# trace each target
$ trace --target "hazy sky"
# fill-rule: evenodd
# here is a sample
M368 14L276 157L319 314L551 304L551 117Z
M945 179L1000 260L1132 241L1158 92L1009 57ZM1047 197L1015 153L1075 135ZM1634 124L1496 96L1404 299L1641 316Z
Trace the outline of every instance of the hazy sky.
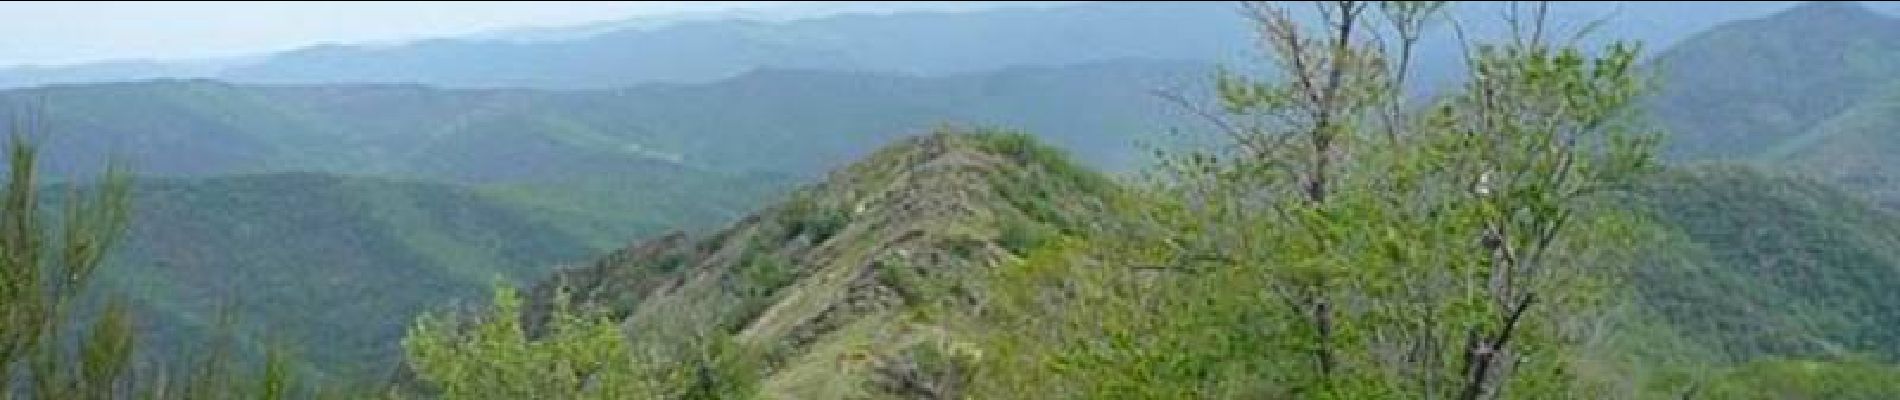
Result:
M185 59L244 55L326 42L345 43L386 42L482 32L508 28L574 25L652 15L744 9L763 10L797 7L862 11L894 8L913 9L958 9L972 6L932 2L893 4L830 4L826 2L794 2L802 4L732 1L562 2L558 1L438 2L10 2L0 2L0 65L56 65L115 59Z

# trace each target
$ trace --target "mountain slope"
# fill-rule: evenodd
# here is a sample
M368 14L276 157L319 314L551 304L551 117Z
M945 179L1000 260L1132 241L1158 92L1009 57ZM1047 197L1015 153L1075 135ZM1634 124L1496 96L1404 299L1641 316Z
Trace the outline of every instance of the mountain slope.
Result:
M1766 18L1730 23L1691 38L1658 57L1663 89L1652 101L1654 114L1672 134L1670 154L1683 160L1728 159L1802 171L1868 194L1883 205L1900 205L1900 166L1888 157L1900 148L1893 134L1900 126L1900 20L1855 2L1811 2Z
M253 87L204 81L158 81L142 83L58 86L0 93L0 104L12 110L36 110L52 136L45 140L54 171L70 171L103 164L106 156L123 153L141 174L182 175L300 171L395 175L468 182L498 182L572 177L576 172L687 174L691 171L661 157L630 151L623 143L601 142L598 132L579 130L560 118L521 112L524 95L510 92L447 92L416 86Z
M1112 184L1023 135L931 135L904 140L791 195L790 199L701 240L675 235L630 247L582 268L563 271L534 291L544 305L556 286L570 287L577 299L610 308L642 339L662 340L712 332L735 335L742 342L770 349L769 358L782 365L764 384L763 392L790 398L840 398L873 378L869 370L836 371L838 359L899 357L906 344L921 340L930 328L913 325L903 314L927 282L974 268L986 268L1014 258L1039 242L1086 223Z
M1826 357L1853 354L1873 355L1887 361L1900 360L1900 350L1891 327L1900 324L1900 294L1891 289L1900 285L1900 215L1873 205L1859 196L1819 180L1768 173L1745 167L1704 166L1674 171L1644 188L1651 215L1670 229L1675 246L1663 255L1672 259L1653 267L1639 269L1632 280L1645 302L1679 330L1716 351L1715 359L1742 360L1767 357Z
M541 276L555 264L584 259L623 239L648 235L657 223L640 224L608 213L538 207L514 198L453 185L298 173L196 179L147 180L134 185L134 218L126 239L109 258L100 280L102 295L126 295L144 310L158 348L174 350L203 343L217 323L219 307L230 305L240 326L239 337L253 347L270 338L290 344L321 371L348 375L378 372L357 369L388 362L405 327L420 312L457 301L480 301L494 282L517 282ZM584 221L625 225L612 231L593 228ZM177 351L158 351L153 354L183 354Z
M968 73L1014 66L1051 66L1134 57L1167 60L1208 60L1224 51L1244 50L1245 28L1227 3L1101 3L1059 7L955 12L915 12L884 15L852 14L784 22L733 20L681 23L657 29L625 29L569 40L531 43L445 39L388 48L341 46L312 47L279 54L256 64L225 70L220 79L258 83L408 82L457 87L606 88L657 82L705 82L733 77L755 69L792 68L934 74ZM1213 42L1207 38L1232 38Z
M1194 64L1125 61L1064 67L1012 69L990 73L928 78L823 71L771 70L704 85L653 85L603 91L447 90L411 85L256 86L202 81L178 81L62 86L0 92L0 109L40 109L51 136L44 140L50 169L65 175L103 165L105 155L123 152L143 174L172 175L299 171L396 176L473 183L519 183L584 180L600 176L650 175L677 176L680 181L721 178L707 171L810 176L864 154L890 139L945 123L990 124L1034 129L1102 164L1124 163L1136 156L1135 139L1184 123L1172 107L1149 93L1152 89L1181 87L1204 80L1205 67Z
M1663 90L1652 102L1654 113L1674 135L1672 154L1680 157L1745 159L1796 152L1803 139L1818 124L1877 94L1900 76L1900 19L1873 11L1858 2L1810 2L1765 18L1729 23L1691 37L1658 56Z
M1801 135L1797 141L1784 145L1782 152L1772 155L1768 161L1806 171L1867 193L1889 206L1900 205L1900 165L1890 157L1900 150L1900 110L1900 77L1883 86L1889 89L1872 95L1854 105L1816 124Z

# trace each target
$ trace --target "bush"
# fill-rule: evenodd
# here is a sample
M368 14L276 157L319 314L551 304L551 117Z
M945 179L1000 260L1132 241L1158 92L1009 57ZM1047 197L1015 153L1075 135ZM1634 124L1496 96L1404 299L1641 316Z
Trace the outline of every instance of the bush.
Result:
M849 221L849 217L844 211L829 207L824 207L818 204L812 199L801 196L790 200L781 212L779 221L787 227L787 239L794 238L801 234L810 235L813 241L824 241L839 232Z
M1004 223L998 239L1000 245L1019 256L1025 255L1060 235L1057 231L1047 225L1030 221L1012 220Z
M565 307L565 299L558 300L545 335L537 340L529 340L520 319L522 300L513 288L497 286L493 309L469 325L441 316L424 316L403 341L410 365L421 379L446 399L515 398L612 399L653 397L653 387L643 380L629 343L614 322L604 318L577 313Z
M757 392L761 369L758 356L751 349L733 341L727 335L715 333L659 343L631 342L616 321L601 314L572 309L564 295L557 297L544 335L530 339L521 322L522 300L516 290L498 284L492 309L472 320L462 321L444 316L424 316L402 341L410 365L427 389L447 399L536 398L569 399L747 399Z

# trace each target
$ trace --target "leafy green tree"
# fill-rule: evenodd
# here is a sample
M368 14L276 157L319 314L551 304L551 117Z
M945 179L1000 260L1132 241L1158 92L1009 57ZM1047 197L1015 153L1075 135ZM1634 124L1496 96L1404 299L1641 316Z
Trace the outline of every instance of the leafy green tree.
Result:
M651 398L653 388L641 381L633 350L615 323L605 318L585 316L563 308L554 312L544 336L532 341L522 323L522 299L516 291L506 286L497 286L492 311L465 327L452 318L441 316L425 317L412 328L404 343L410 365L421 378L447 399L502 398Z
M1503 43L1468 43L1466 83L1455 91L1427 97L1405 90L1412 48L1440 12L1437 2L1325 2L1315 11L1324 23L1316 29L1276 3L1248 3L1278 78L1263 81L1223 72L1217 82L1220 110L1205 113L1224 136L1217 148L1166 154L1152 186L1130 197L1112 229L1056 246L979 281L991 303L969 316L993 356L978 367L977 397L1033 392L1094 398L1269 397L1334 398L1403 398L1598 397L1611 395L1604 377L1581 373L1582 344L1601 324L1601 303L1616 291L1616 268L1632 262L1632 242L1647 224L1613 204L1626 187L1652 169L1655 136L1631 110L1646 84L1633 71L1636 48L1622 43L1590 51L1547 39L1543 4L1517 8L1510 22L1518 36Z

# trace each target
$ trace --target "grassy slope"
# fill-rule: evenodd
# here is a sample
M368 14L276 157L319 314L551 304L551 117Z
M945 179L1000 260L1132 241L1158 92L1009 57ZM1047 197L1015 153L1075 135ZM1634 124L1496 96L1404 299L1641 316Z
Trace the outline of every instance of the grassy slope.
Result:
M644 340L661 340L707 331L734 334L744 342L765 347L783 367L766 380L764 392L792 398L837 398L864 389L868 370L836 371L838 359L898 357L903 348L931 330L905 318L909 296L917 295L920 285L963 269L992 266L1016 257L1040 240L1087 219L1075 218L1100 203L1095 195L1112 187L1106 180L1073 164L1062 154L1020 135L932 135L903 141L829 175L824 182L795 191L789 199L704 239L670 237L629 248L582 268L567 271L538 288L544 302L554 281L576 286L581 299L607 306L624 316Z

